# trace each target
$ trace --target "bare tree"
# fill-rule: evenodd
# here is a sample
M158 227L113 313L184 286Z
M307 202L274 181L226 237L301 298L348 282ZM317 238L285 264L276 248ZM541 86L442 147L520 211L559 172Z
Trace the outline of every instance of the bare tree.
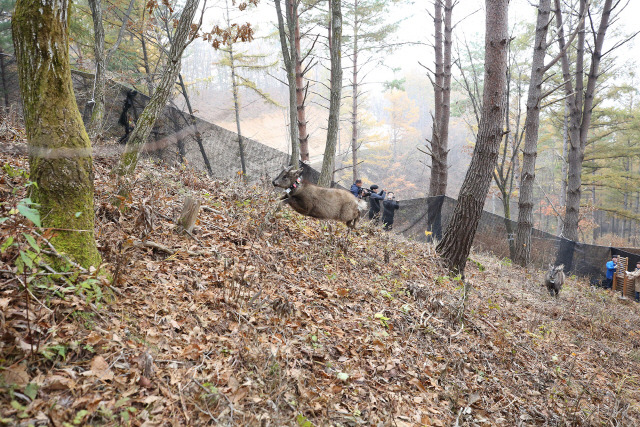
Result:
M520 185L520 192L514 261L520 265L525 266L530 262L531 242L531 234L533 226L533 190L535 179L535 169L537 154L538 133L542 99L552 92L542 93L542 87L545 73L566 53L566 49L562 50L555 58L545 65L544 60L549 45L547 38L551 9L551 0L540 0L538 7L538 14L536 26L530 79L526 106L527 110L525 122L525 136L523 152L523 162ZM568 44L570 44L577 33L576 30Z
M94 28L94 46L96 69L94 80L93 108L89 128L89 133L92 138L100 134L102 128L105 110L106 71L111 58L121 43L135 0L131 0L127 10L123 17L122 24L115 43L105 53L105 36L102 13L102 5L101 0L89 0Z
M309 134L307 130L307 124L305 103L309 82L304 83L305 75L311 68L313 62L311 60L307 66L303 68L303 64L306 59L313 49L313 44L305 55L302 54L301 47L300 20L300 14L297 9L297 5L294 9L294 1L290 0L292 3L292 10L291 15L294 21L294 28L295 66L296 100L296 105L298 134L300 150L300 160L306 163L310 163L309 144Z
M213 172L207 155L204 146L203 140L201 134L198 129L197 125L197 121L194 115L193 110L188 93L186 86L183 79L182 74L178 74L178 83L180 87L183 96L188 109L190 120L190 125L193 127L194 137L197 143L209 176L213 176Z
M523 266L529 264L531 244L531 232L533 225L533 186L535 178L535 166L537 154L537 147L541 96L543 79L545 71L544 60L548 46L547 41L547 35L549 23L551 0L540 0L538 10L532 61L531 66L531 74L527 102L527 115L525 121L526 132L523 153L523 164L521 176L519 206L514 261Z
M452 12L454 5L451 0L436 0L434 3L435 9L433 17L435 29L434 45L435 55L435 72L432 82L434 89L434 116L431 139L429 141L429 155L431 159L431 167L429 196L446 195L448 168L447 160L448 154L448 132L450 113L451 74L452 61L451 57L452 41ZM443 36L443 24L444 26L444 39Z
M281 8L280 0L275 0L275 4L277 15L280 40L289 91L289 110L290 132L292 154L290 163L296 167L300 158L300 151L299 130L296 124L298 120L297 111L296 76L296 65L298 62L298 52L296 48L295 37L295 31L297 19L298 0L285 0L286 16L286 28ZM289 44L287 41L287 36L289 39Z
M205 149L202 137L197 125L197 121L195 116L186 85L183 78L182 73L179 72L177 82L189 113L189 120L186 120L181 112L178 114L172 114L172 116L179 116L183 118L188 126L192 127L193 135L199 148L208 175L213 177L213 172ZM173 44L173 35L169 25L170 21L169 16L165 16L162 20L164 27L165 33L170 44ZM179 154L181 162L183 162L186 154L184 141L181 137L178 141ZM172 118L177 133L181 128L177 119L174 117ZM150 91L153 91L150 77L147 73L147 82ZM141 41L145 39L144 33L141 33ZM170 54L162 47L163 54ZM178 107L172 101L172 104L177 111ZM145 59L145 64L147 63Z
M496 166L492 173L494 182L498 190L503 209L505 230L509 248L509 255L512 260L515 254L513 223L511 219L511 200L516 187L519 168L519 153L525 132L523 124L524 115L522 108L525 80L523 69L528 69L531 65L522 59L524 49L520 47L522 43L510 43L508 48L507 63L507 76L504 117L505 129L500 147ZM472 134L476 137L475 130L478 125L482 103L479 93L484 84L482 77L479 72L481 68L474 62L475 52L471 51L469 45L465 43L468 64L463 65L461 60L457 63L461 71L460 81L468 99L474 114L468 123Z
M432 82L434 89L434 111L431 140L428 140L427 153L431 159L429 197L446 195L448 176L448 141L450 110L451 76L452 60L451 52L452 48L452 13L454 5L452 0L434 0L434 30L435 70ZM438 240L442 239L441 230L441 214L442 204L441 200L427 199L427 209L429 213L430 226L434 232L434 237ZM444 40L443 37L443 23L444 25Z
M326 187L330 186L333 178L336 146L338 137L342 82L341 54L342 22L341 4L340 0L330 0L330 38L329 42L331 63L330 92L330 102L328 124L327 140L318 185Z
M247 171L243 139L241 129L239 98L239 85L236 67L237 65L234 56L234 44L230 42L228 46L225 50L229 55L229 65L231 73L232 92L234 104L234 108L238 141L239 150L241 165L242 177L246 180ZM231 24L230 20L228 0L226 2L226 15L227 29L231 31Z
M445 260L450 270L464 274L465 266L480 218L498 155L498 151L503 134L503 122L504 118L508 45L509 41L508 28L508 0L486 0L485 73L483 96L482 113L479 123L479 131L471 162L460 191L456 207L443 239L437 247L437 251Z
M149 136L159 114L165 106L173 88L180 71L181 59L183 52L192 39L189 37L192 30L192 22L199 4L200 0L187 0L181 15L175 32L162 79L137 122L134 130L128 140L124 152L114 171L120 176L131 175L135 169L141 148ZM126 189L122 188L118 191L126 193ZM198 25L198 29L202 21L202 16Z
M352 61L351 86L352 107L351 114L351 134L352 174L354 183L358 176L358 152L362 143L359 139L359 107L363 99L363 81L370 69L380 63L380 53L385 52L390 52L395 45L392 35L400 26L400 22L389 20L390 11L394 0L354 0L343 5L344 27L350 30L350 34L342 34L346 46L351 46L351 51L344 56L350 56Z
M578 25L578 34L575 49L575 69L572 77L571 73L567 45L564 34L562 14L560 0L555 0L555 13L558 30L558 38L559 48L562 53L561 60L565 92L569 106L569 127L568 184L563 235L567 240L578 241L578 230L582 175L582 166L592 114L596 84L599 74L599 68L605 36L609 26L612 10L621 2L610 0L604 0L599 24L596 32L593 21L591 26L594 39L586 88L584 84L584 64L586 37L585 20L581 20ZM588 9L592 6L588 0L579 0L580 16L587 14L592 21L592 14Z
M515 256L514 233L511 217L511 198L515 188L520 148L525 132L521 124L523 115L521 106L523 95L523 74L521 70L522 64L518 63L518 52L511 43L509 47L508 60L505 118L505 131L496 167L493 172L494 181L499 191L503 207L504 221L509 249L509 255L512 260ZM512 106L512 97L514 101Z

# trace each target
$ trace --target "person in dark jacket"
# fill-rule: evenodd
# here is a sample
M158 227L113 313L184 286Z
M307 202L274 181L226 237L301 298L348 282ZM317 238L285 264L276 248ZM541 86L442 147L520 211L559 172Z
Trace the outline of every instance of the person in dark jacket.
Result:
M388 192L386 200L383 201L383 207L382 222L384 226L383 229L387 231L391 231L394 220L395 211L399 209L399 203L395 199L394 192Z
M362 194L364 189L362 187L362 181L361 179L357 179L354 184L351 185L350 192L357 198L362 198Z
M369 219L377 222L380 216L380 209L381 211L380 203L385 197L385 191L381 190L378 194L378 186L373 184L370 188L371 192L369 196L370 200Z

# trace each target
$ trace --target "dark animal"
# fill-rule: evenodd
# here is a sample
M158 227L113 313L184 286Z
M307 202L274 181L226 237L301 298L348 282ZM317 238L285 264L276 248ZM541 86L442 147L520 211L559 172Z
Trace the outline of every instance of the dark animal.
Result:
M320 187L302 179L303 168L293 170L293 166L288 166L271 182L274 186L286 189L286 193L283 197L278 209L284 204L289 204L294 210L303 215L325 220L329 219L344 222L351 228L355 228L359 215L357 200L350 192L345 190Z
M550 265L548 271L545 276L545 284L551 296L555 296L557 298L565 279L565 275L563 271L564 265L563 264L556 266Z
M123 144L127 142L129 135L132 130L134 126L131 125L128 112L131 107L133 107L134 119L136 119L137 113L134 104L134 100L138 92L134 90L131 90L127 92L125 101L118 123L125 128L125 135L120 138L119 143Z

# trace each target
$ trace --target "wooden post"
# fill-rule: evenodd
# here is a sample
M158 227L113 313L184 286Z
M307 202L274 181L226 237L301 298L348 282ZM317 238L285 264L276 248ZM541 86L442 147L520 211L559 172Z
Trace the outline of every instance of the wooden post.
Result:
M201 204L200 200L198 200L190 196L188 196L185 200L182 211L178 223L183 229L189 233L191 233L194 227L199 211Z
M624 293L627 268L628 266L628 257L619 257L613 279L612 288L613 291L620 290Z

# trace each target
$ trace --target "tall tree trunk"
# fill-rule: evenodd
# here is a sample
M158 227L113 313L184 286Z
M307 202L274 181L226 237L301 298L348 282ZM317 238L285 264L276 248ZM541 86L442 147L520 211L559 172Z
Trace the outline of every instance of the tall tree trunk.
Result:
M430 197L442 195L446 195L448 175L448 132L450 111L451 75L451 65L452 27L451 20L453 5L451 0L446 0L443 6L443 0L437 0L433 3L435 7L434 15L435 39L434 43L435 57L435 74L433 83L434 89L434 122L432 128L432 137L430 142L431 150L430 154L431 163L429 193ZM429 229L434 232L433 237L437 240L442 239L441 214L442 203L436 203L427 201L427 207L429 211ZM444 26L444 41L442 31Z
M439 162L441 166L439 172L439 183L437 191L439 195L446 195L446 191L448 182L448 137L449 131L450 109L451 82L452 74L452 11L454 6L452 0L445 0L444 13L444 50L443 55L442 102L442 108L439 144L440 142L440 157Z
M353 61L352 84L352 136L351 140L352 158L352 167L353 183L358 179L358 168L357 163L358 157L357 152L359 147L358 146L358 29L358 0L355 0L354 5L353 42Z
M435 30L434 35L435 73L433 81L434 91L434 118L432 127L431 146L431 170L430 179L429 196L435 196L440 195L439 190L440 186L441 152L440 138L443 107L443 79L444 75L443 42L443 36L442 32L443 20L442 16L443 8L442 0L434 0L434 13L433 17Z
M246 179L246 174L247 174L243 140L242 139L241 126L239 112L240 107L239 104L238 84L236 76L235 61L233 51L233 42L229 46L230 63L232 83L232 88L234 104L235 116L238 139L239 153L240 155L241 167L243 179ZM228 28L230 28L230 24L228 21Z
M510 196L506 191L503 195L503 204L504 220L505 228L507 236L507 240L509 249L509 256L512 261L515 257L515 250L514 233L513 226L512 222L510 218Z
M591 61L586 88L583 81L584 75L583 69L585 48L585 39L584 20L581 20L576 49L576 56L575 87L571 90L571 83L569 79L569 61L566 52L562 57L563 78L565 79L565 88L570 104L570 125L569 132L570 138L567 197L563 234L565 238L574 241L578 241L579 212L581 196L581 175L588 132L591 120L596 83L598 77L603 45L612 9L612 0L604 0L601 18L595 38L595 42L592 48ZM562 28L562 21L559 0L556 0L556 17L559 29ZM561 52L564 47L564 34L559 32L558 37ZM581 13L589 6L587 0L580 0Z
M565 217L562 236L572 241L578 241L579 208L581 196L581 176L584 154L580 148L580 124L582 117L583 91L584 83L583 79L584 75L583 67L584 59L585 31L583 20L579 25L579 31L576 50L575 90L565 89L570 107L569 124L569 140L567 194L565 209ZM567 54L562 60L563 76L566 85L572 86ZM558 40L559 38L560 50L564 48L564 40L563 33L559 31ZM556 0L556 17L561 16L560 7ZM580 0L581 13L586 7L586 0ZM558 23L558 29L562 28Z
M294 20L295 30L294 37L295 41L294 45L295 55L296 96L296 105L299 143L300 149L300 160L308 164L310 160L309 147L309 135L307 131L307 124L305 106L305 92L304 77L302 67L301 41L299 19L296 1L292 1L292 19Z
M148 96L150 97L153 95L154 91L153 79L151 74L151 70L149 65L148 50L147 52L146 42L145 13L147 9L143 8L142 26L142 30L140 34L140 37L143 55L143 65L145 70L148 92Z
M447 162L448 152L448 132L450 113L451 76L452 20L452 11L453 7L452 0L436 0L434 4L434 23L435 31L434 44L435 58L434 95L434 119L431 143L431 166L429 196L446 195L448 175L448 166Z
M197 126L197 122L195 117L193 111L189 96L181 74L178 74L179 80L179 84L189 112L190 118L191 126L193 126L194 135L203 159L207 172L210 177L214 175L207 155L204 146L202 138Z
M2 86L3 90L4 104L6 108L9 108L9 104L8 91L6 80L5 55L4 50L0 47L0 71L2 74Z
M295 27L292 22L293 14L297 14L297 0L285 0L286 16L286 28L281 8L280 0L275 0L275 4L277 15L280 41L287 78L289 93L289 109L290 129L291 151L291 159L290 164L297 167L300 156L300 143L298 134L297 117L296 78L296 72L295 65L297 62L297 55L293 40L295 37ZM287 36L289 36L289 43L287 43Z
M38 184L33 189L33 200L38 203L43 227L55 230L51 241L58 251L67 254L84 267L99 266L101 259L96 247L94 232L94 192L91 145L83 124L74 96L69 64L68 11L68 0L50 0L46 1L18 0L12 19L12 29L18 68L18 73L23 102L25 127L29 144L30 179Z
M460 191L455 209L443 239L437 247L437 251L445 260L450 270L463 274L472 243L475 235L496 163L502 134L505 106L507 55L509 39L508 30L508 8L509 0L486 0L485 71L485 82L483 92L482 114L479 125L478 137L471 162Z
M568 165L567 161L568 143L568 103L565 99L564 106L563 129L563 149L562 154L561 177L560 204L560 206L565 206L566 202L567 188L567 181ZM561 236L562 230L563 218L558 215L558 223L557 234Z
M184 165L186 158L186 152L185 139L181 132L185 126L180 119L183 118L181 113L178 109L176 105L172 103L175 106L171 110L169 117L172 123L175 134L177 139L176 141L180 163Z
M636 192L635 202L635 206L634 213L638 214L639 212L640 214L640 191ZM639 221L635 220L634 235L633 246L637 246L638 242L637 240L638 236L638 222ZM640 173L640 162L639 164L639 168L638 173Z
M539 0L538 13L531 70L531 74L526 107L527 111L525 122L525 136L523 152L523 162L520 186L520 195L518 205L518 221L515 246L515 262L522 266L529 264L531 248L531 234L533 226L533 195L535 176L535 167L537 155L538 132L539 128L540 104L542 93L542 84L545 71L544 62L547 46L547 35L549 23L549 17L551 10L551 0Z
M106 75L106 71L110 58L118 47L121 41L128 22L129 17L134 5L134 0L131 0L127 12L123 18L123 22L116 41L109 51L105 53L105 36L103 24L102 9L101 0L89 0L89 4L91 9L94 28L94 51L96 67L96 73L94 79L93 107L91 118L89 125L89 133L92 138L97 136L101 133L105 111Z
M94 29L94 52L96 69L94 79L93 106L89 127L89 133L92 138L98 134L102 125L105 111L106 63L105 56L105 36L103 24L102 9L101 0L89 0L88 2L91 9Z
M134 172L142 145L145 143L150 134L158 116L166 104L180 71L181 57L186 45L194 15L198 7L199 0L187 0L180 17L167 60L166 66L159 84L137 122L134 130L128 140L124 152L114 172L121 176L130 175ZM126 193L126 189L121 188L120 192Z
M327 139L320 176L318 182L319 186L329 187L333 178L336 146L338 137L342 82L341 53L342 21L341 4L340 0L330 0L331 10L331 33L330 48L331 66L330 89L330 100L328 124Z

